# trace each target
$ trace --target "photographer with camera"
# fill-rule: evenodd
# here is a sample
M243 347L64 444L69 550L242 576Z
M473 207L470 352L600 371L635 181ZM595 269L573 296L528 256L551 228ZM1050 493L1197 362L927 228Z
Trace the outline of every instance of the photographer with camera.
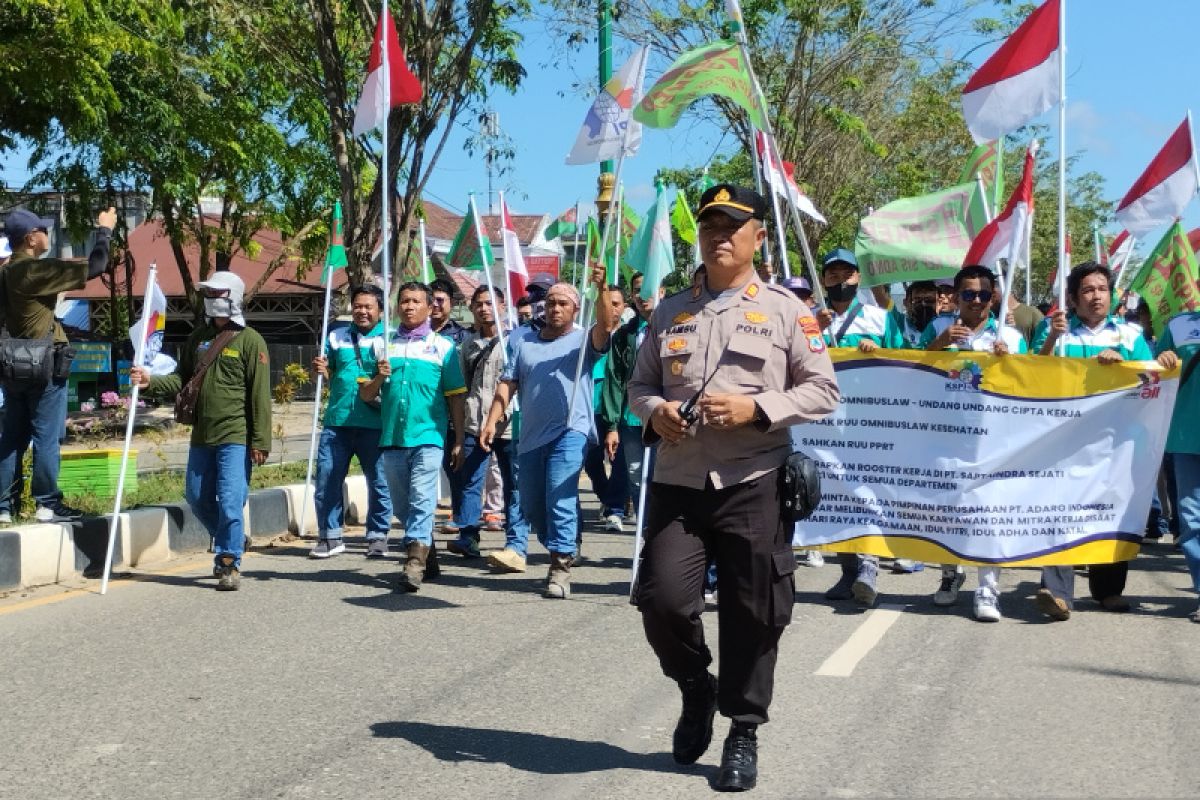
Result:
M32 443L33 453L31 491L35 501L37 522L60 522L80 519L81 512L64 504L58 485L61 441L64 435L67 413L67 380L73 355L63 325L53 316L60 292L77 290L109 268L109 241L117 218L115 209L111 207L97 216L95 242L87 262L42 257L50 250L50 232L56 224L52 218L42 218L23 208L14 209L6 218L5 231L12 251L11 260L0 271L0 306L7 335L0 341L0 371L5 399L3 432L0 436L0 524L10 524L15 510L12 506L13 489L24 452Z

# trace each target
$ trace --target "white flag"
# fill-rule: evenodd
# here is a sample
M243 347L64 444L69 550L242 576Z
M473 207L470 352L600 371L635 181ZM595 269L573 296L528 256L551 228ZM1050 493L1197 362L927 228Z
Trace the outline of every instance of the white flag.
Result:
M641 140L641 124L632 119L632 110L641 98L649 50L649 46L643 46L634 52L622 68L606 83L589 110L572 149L565 160L568 165L589 164L619 158L624 143L626 156L635 155Z

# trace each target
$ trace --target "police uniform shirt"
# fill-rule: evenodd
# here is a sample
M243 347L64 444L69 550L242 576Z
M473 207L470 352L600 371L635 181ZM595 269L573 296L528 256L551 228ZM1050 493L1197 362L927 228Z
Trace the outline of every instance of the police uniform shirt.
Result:
M664 299L655 310L629 382L629 406L642 422L648 438L655 438L649 419L662 402L689 400L711 375L706 392L752 395L763 419L736 428L723 429L707 425L701 415L678 443L658 445L653 482L703 489L708 481L718 489L749 481L779 468L792 448L788 427L826 417L837 405L839 394L831 361L812 311L789 291L754 279L739 289L714 299L702 283Z
M991 352L997 339L1001 337L1000 329L995 316L990 316L982 330L974 332L965 344L955 341L945 348L948 351L968 350L978 352ZM944 331L955 323L960 317L956 314L944 314L935 318L926 329L921 338L920 349L928 349L930 344ZM1028 354L1028 347L1024 338L1018 330L1011 326L1004 326L1002 339L1011 354Z

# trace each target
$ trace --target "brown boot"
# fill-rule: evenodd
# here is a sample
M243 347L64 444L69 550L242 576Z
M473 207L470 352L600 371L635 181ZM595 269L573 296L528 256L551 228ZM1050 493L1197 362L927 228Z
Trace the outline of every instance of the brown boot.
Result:
M562 553L551 553L550 564L546 587L543 593L544 598L559 599L567 599L570 595L570 571L573 560L573 555Z
M413 542L407 545L405 562L397 586L397 592L415 592L419 590L423 580L426 562L430 548L418 542Z
M438 578L440 575L440 567L438 561L438 552L436 546L436 541L430 547L426 558L424 572L424 579L431 580Z

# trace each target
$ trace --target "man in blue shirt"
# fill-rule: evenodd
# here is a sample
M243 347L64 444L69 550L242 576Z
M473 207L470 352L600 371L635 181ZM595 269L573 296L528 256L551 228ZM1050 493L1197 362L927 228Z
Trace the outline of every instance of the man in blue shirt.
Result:
M324 559L345 552L342 538L344 483L352 457L357 456L365 478L368 492L368 513L366 532L368 558L384 558L387 553L387 536L391 526L392 508L379 450L381 419L378 403L368 404L359 397L359 386L368 381L377 347L382 348L384 340L382 323L383 293L377 286L364 285L351 292L352 325L333 329L327 334L323 354L313 359L313 369L328 380L329 393L320 441L314 496L319 536L318 542L309 554L310 558Z
M596 303L597 320L589 332L574 327L581 303L577 290L569 283L555 283L545 295L545 325L539 329L521 327L510 339L511 353L479 439L483 449L490 450L497 426L514 394L519 392L522 414L518 441L517 478L521 507L526 519L550 554L551 562L543 597L563 599L570 594L570 568L576 555L578 527L578 480L587 443L596 441L591 374L597 359L609 349L609 333L615 326L614 307L608 303ZM593 268L592 281L600 298L605 288L603 265ZM585 358L578 383L573 381L582 347Z

